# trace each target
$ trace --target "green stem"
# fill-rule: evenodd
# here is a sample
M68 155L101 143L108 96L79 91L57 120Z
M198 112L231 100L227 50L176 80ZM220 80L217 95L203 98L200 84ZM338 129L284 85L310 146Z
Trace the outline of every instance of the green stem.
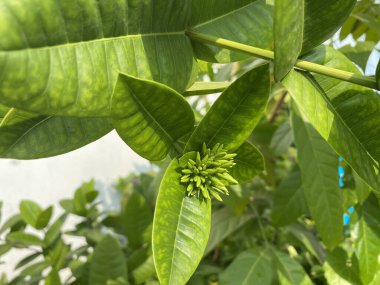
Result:
M297 60L295 67L303 70L320 74L359 85L367 87L373 89L379 90L375 78L365 76L333 68L328 67L314 63L302 60ZM220 47L244 53L260 58L267 60L273 61L275 56L273 51L258 48L243 44L209 35L204 34L193 31L187 31L186 34L190 39L198 41Z

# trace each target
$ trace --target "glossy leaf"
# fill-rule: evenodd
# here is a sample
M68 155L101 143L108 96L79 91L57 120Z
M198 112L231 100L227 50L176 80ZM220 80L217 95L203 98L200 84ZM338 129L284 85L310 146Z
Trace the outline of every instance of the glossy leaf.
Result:
M312 285L313 283L300 264L289 256L279 251L272 249L272 255L274 259L275 264L277 265L278 271L279 283L282 285Z
M354 258L349 259L346 251L341 248L336 248L333 252L328 252L326 258L326 262L323 266L325 272L325 276L329 284L347 285L354 284L362 284L358 276L359 270L357 266L358 264L352 260Z
M251 213L247 213L239 215L232 213L230 209L226 208L222 208L213 212L212 217L210 237L205 251L205 256L209 253L216 247L226 238L236 231L244 225L249 221L253 219L253 215Z
M107 235L97 245L94 250L92 258L90 262L90 273L89 284L96 285L102 285L106 284L108 280L116 279L120 277L127 278L127 269L123 252L118 241L114 237Z
M307 213L308 209L306 203L304 194L304 190L302 182L301 173L299 167L294 167L289 173L281 182L275 191L274 196L272 215L272 222L277 226L282 226L294 223L303 214Z
M233 285L237 284L246 285L253 284L268 285L272 285L273 271L272 264L270 256L270 251L266 249L255 248L244 252L238 255L237 257L225 271L220 275L219 284L222 285Z
M274 50L275 54L274 67L274 75L276 80L279 81L283 79L290 70L292 70L302 50L302 45L304 25L304 15L305 7L304 0L275 0L274 13Z
M234 163L235 161L236 165L228 171L239 183L243 183L249 181L265 169L265 165L264 158L260 151L252 144L246 141L239 148L234 151L237 155L234 159Z
M153 233L153 255L157 274L162 285L178 285L185 284L190 278L199 264L206 246L210 231L211 215L211 201L201 201L194 197L185 197L185 185L180 183L180 179L182 175L179 168L186 165L189 158L195 159L195 152L185 154L181 159L174 159L167 170L160 186L154 218Z
M125 203L122 215L123 215L123 221L125 229L125 233L128 239L128 245L135 249L141 246L144 241L143 237L145 232L147 228L152 222L153 218L153 214L150 208L145 199L142 195L135 191L134 191Z
M294 71L292 71L283 82L302 113L307 117L310 122L320 134L370 186L375 189L380 189L380 178L378 175L379 170L376 162L368 152L376 154L378 147L380 150L380 145L375 142L366 142L366 138L373 136L373 133L380 125L376 124L371 124L372 120L376 120L375 116L368 123L365 117L371 113L376 116L378 110L375 106L380 103L376 103L379 98L373 97L371 91L349 91L337 93L336 81L331 94L331 98L337 98L335 104L331 102L327 95L314 81L304 74ZM371 109L369 104L375 100L375 104ZM360 109L359 107L364 105L369 108ZM355 111L356 116L349 116ZM359 109L362 113L357 113ZM341 94L341 98L337 97Z
M119 72L125 73L142 78L153 79L168 85L182 93L194 79L195 64L190 43L183 32L187 27L191 7L189 1L164 0L157 4L155 0L139 1L86 1L79 2L47 0L37 5L31 0L14 1L6 0L1 2L0 15L2 41L0 45L0 68L3 72L0 82L0 101L20 109L38 113L86 117L110 115L110 104L113 91Z
M369 198L359 210L360 219L358 226L358 235L355 244L355 251L359 261L360 277L364 284L369 284L374 277L378 269L378 258L380 254L380 206L378 201L375 196L371 195Z
M211 0L206 2L202 0L194 0L192 3L192 17L191 26L193 30L257 47L267 49L273 47L273 10L272 1L260 0L225 0L222 5L219 0ZM309 0L305 0L303 43L303 53L305 53L329 39L340 27L348 17L355 5L356 0L325 0L321 1ZM193 42L193 46L197 57L204 60L214 62L227 62L236 61L248 58L249 56L201 43ZM215 15L219 16L214 18Z
M213 105L191 136L186 146L186 151L196 150L200 150L204 142L208 147L212 147L217 143L224 144L225 149L234 150L241 146L252 132L261 118L266 107L270 89L269 84L269 65L265 64L246 73L237 80L226 89Z
M296 143L298 151L298 160L301 171L304 193L306 201L321 237L327 247L333 248L339 244L343 239L343 224L342 217L344 213L343 206L343 196L338 184L338 157L329 145L309 123L304 121L295 105L292 105L292 124Z
M112 127L107 119L97 118L84 118L62 117L39 115L22 111L13 108L7 115L0 125L0 157L6 158L25 159L34 159L54 156L74 150L86 145L96 140L105 135L112 130Z
M192 131L195 119L194 114L190 106L180 94L166 86L156 82L139 79L124 74L120 74L112 100L112 122L121 138L136 152L141 156L149 160L156 161L164 159L171 149L178 149L177 143L178 139Z

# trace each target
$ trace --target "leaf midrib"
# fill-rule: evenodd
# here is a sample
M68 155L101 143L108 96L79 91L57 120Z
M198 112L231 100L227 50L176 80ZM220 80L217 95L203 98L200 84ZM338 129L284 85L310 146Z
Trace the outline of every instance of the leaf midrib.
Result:
M18 49L6 50L0 50L0 54L3 53L19 52L31 50L39 50L54 49L65 48L74 46L78 46L86 44L101 43L112 41L134 38L154 37L167 36L178 36L182 35L185 36L185 29L184 31L170 32L151 33L143 34L134 34L115 37L111 37L94 39L86 41L72 42L55 45L50 46L34 47L30 47Z

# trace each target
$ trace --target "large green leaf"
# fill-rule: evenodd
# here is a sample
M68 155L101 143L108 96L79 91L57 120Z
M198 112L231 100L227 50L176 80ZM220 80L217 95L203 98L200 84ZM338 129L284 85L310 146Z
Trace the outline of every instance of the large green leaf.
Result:
M184 184L180 184L181 173L180 168L186 165L189 158L195 159L195 152L185 154L181 159L174 159L168 168L161 184L158 196L154 218L153 233L153 255L157 274L162 285L183 285L188 281L196 269L203 255L206 246L210 231L211 221L211 201L201 201L194 197L185 197L186 188Z
M151 209L147 203L145 198L139 193L134 191L127 200L122 211L123 221L126 235L128 239L128 243L131 248L138 248L143 244L144 240L143 236L145 232L149 225L151 225L153 218L153 214Z
M47 116L30 113L22 111L16 109L12 109L3 120L0 125L0 157L6 158L25 159L34 159L53 156L68 152L77 149L94 141L105 135L113 129L107 119L99 118L79 118L67 117Z
M210 147L218 143L224 144L225 148L232 150L236 149L245 142L247 138L252 132L261 118L266 107L270 89L269 82L269 65L265 64L246 73L237 80L226 89L213 105L191 136L186 146L186 151L196 150L200 150L203 143Z
M227 208L223 208L213 212L212 217L210 237L205 251L205 255L209 253L216 247L225 239L248 222L248 221L253 219L253 215L250 213L246 213L241 215L237 215L231 212L231 210Z
M193 130L195 118L194 114L190 106L180 94L164 85L156 82L139 79L127 75L121 74L117 83L112 101L112 122L122 139L135 151L141 156L149 160L157 161L165 158L171 149L176 148L177 140Z
M273 48L273 1L261 0L224 0L221 4L221 0L192 0L192 17L191 25L192 29L204 33L261 48ZM319 1L311 0L305 0L304 24L303 37L303 51L304 53L321 44L332 36L341 26L350 14L357 0L323 0ZM197 57L204 60L214 62L227 62L241 60L247 58L247 55L241 54L205 44L193 42L193 44Z
M249 181L265 169L265 165L264 158L260 151L252 144L247 141L246 140L237 150L233 151L238 155L234 159L236 165L228 171L239 183L243 183Z
M158 3L156 0L118 1L100 0L81 1L49 0L44 1L24 0L19 1L5 0L0 2L0 32L2 39L0 46L0 101L20 109L52 115L87 116L109 116L112 92L120 72L162 82L181 92L193 81L195 64L190 43L183 32L187 26L191 7L190 1L163 0Z
M90 262L90 275L89 284L94 285L106 285L108 280L116 279L120 277L127 279L127 270L125 258L122 250L118 241L114 237L107 235L100 242L95 248L92 258Z
M374 277L378 269L379 265L380 247L379 248L380 240L380 207L378 199L373 195L369 197L369 198L359 210L360 218L358 228L358 235L355 241L355 251L359 261L360 277L364 284L369 284Z
M342 217L344 212L343 207L343 195L338 183L338 156L329 145L309 123L304 121L297 109L295 105L292 105L292 124L296 143L298 151L298 160L301 171L304 193L308 207L312 215L322 239L327 246L332 248L338 245L343 239L343 222Z
M373 135L373 129L378 129L380 125L375 122L378 110L377 105L372 106L368 104L372 100L380 100L371 96L371 92L359 92L353 91L344 93L342 97L349 99L345 105L332 103L325 92L313 81L307 76L301 73L292 70L283 82L302 113L307 117L310 122L320 134L370 186L375 189L380 190L380 179L379 175L378 164L368 152L376 153L376 149L380 149L380 144L376 145L376 140L370 145L366 140L369 132ZM372 120L363 118L364 113L374 115ZM349 112L343 114L342 108ZM357 118L364 119L359 121Z
M290 224L295 222L301 215L305 214L308 210L305 199L304 192L301 175L299 167L294 167L285 178L284 178L276 189L274 195L272 215L272 222L277 226L282 226Z
M293 67L301 53L304 28L304 17L305 5L304 0L275 0L274 15L274 50L275 54L274 67L274 75L276 80L278 81L282 80Z
M237 285L235 284L244 285L254 284L267 285L272 285L273 273L272 264L270 256L270 251L266 249L255 248L244 252L238 255L236 259L232 263L220 276L219 283L221 285Z
M286 254L276 250L272 249L271 252L278 270L279 283L282 285L311 285L314 283L310 279L301 265L296 261Z

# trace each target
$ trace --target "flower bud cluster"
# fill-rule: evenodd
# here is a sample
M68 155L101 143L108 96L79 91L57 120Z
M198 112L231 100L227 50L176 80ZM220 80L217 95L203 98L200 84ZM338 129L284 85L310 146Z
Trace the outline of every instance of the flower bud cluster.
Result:
M186 191L186 195L190 197L194 196L201 200L211 199L213 197L222 202L221 194L229 195L228 190L226 186L239 183L229 174L229 169L236 165L234 161L235 154L229 154L224 148L222 144L217 144L211 149L207 148L206 144L204 143L202 148L202 152L197 152L195 160L189 159L185 168L182 169L181 183L188 185L187 186Z

